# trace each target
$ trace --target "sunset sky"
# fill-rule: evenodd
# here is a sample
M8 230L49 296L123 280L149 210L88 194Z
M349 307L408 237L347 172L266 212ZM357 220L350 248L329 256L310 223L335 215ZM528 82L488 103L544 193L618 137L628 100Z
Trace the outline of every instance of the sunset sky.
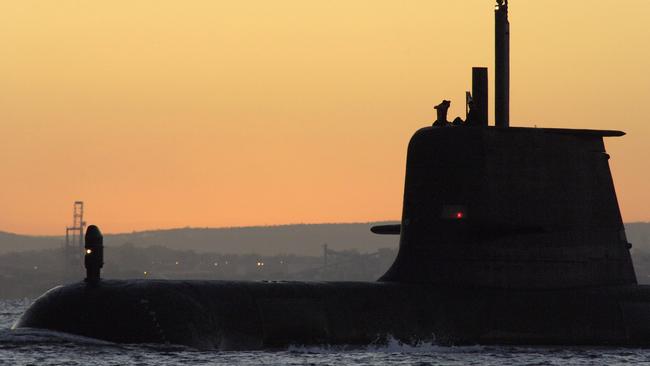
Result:
M0 230L28 234L64 234L71 221L73 201L84 200L87 220L109 232L192 226L206 227L400 219L407 143L413 132L435 120L434 106L444 98L452 100L451 117L464 114L464 92L471 88L471 66L489 66L491 98L493 94L493 0L434 1L336 1L247 1L187 0L38 1L22 0L0 3ZM626 137L606 140L624 222L650 220L650 0L616 2L601 0L511 0L511 126L522 126L618 129L628 132Z

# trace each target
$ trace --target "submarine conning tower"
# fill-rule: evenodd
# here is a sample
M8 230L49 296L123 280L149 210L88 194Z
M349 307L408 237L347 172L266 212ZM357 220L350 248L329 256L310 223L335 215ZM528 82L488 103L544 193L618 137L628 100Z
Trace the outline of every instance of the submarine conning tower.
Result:
M549 289L636 284L636 279L608 161L603 138L625 135L619 131L510 127L509 114L509 29L507 0L497 0L495 15L495 127L488 126L487 121L476 116L487 115L487 72L474 68L474 118L463 125L439 123L416 132L408 146L402 219L401 225L372 228L374 232L382 234L400 234L400 245L397 259L380 281L435 284L445 286L526 289Z
M399 252L394 264L380 280L413 283L430 283L454 287L528 288L544 289L635 284L636 280L608 162L609 157L604 148L603 137L624 135L618 131L572 130L566 129L475 127L429 127L418 130L409 142Z

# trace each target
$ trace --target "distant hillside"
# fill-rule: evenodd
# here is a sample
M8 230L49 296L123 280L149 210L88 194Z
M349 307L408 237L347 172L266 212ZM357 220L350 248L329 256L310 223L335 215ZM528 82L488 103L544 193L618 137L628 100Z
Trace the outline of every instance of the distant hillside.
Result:
M124 243L131 243L136 246L143 246L160 245L173 249L239 254L255 253L263 255L287 254L304 255L321 255L323 244L327 243L329 248L334 250L355 249L364 252L375 251L380 248L396 248L398 244L398 236L375 235L370 232L370 227L378 223L353 223L351 224L309 224L257 227L225 228L199 228L152 231L107 236L105 240L106 245L120 245Z
M646 252L650 252L650 222L638 222L634 223L629 223L625 225L626 229L626 234L628 242L632 243L633 247L633 253L635 249L641 250Z
M11 252L57 248L63 245L64 239L63 237L48 236L32 236L9 233L0 231L0 254Z
M262 255L290 254L314 256L322 254L323 244L327 244L330 250L356 249L362 252L375 251L380 248L397 248L399 236L371 234L370 227L379 223L349 223L347 224L307 224L271 226L224 228L189 228L147 231L130 233L105 235L105 246L117 246L127 243L140 247L158 245L177 250L193 250L199 252L211 252L229 254L245 254L254 253ZM61 247L64 237L43 237L18 235L0 232L0 254L8 252Z
M115 246L130 243L137 247L145 247L158 245L177 250L193 250L199 252L208 252L228 254L247 254L254 253L262 255L290 254L311 256L320 255L322 251L322 245L326 243L332 250L356 249L362 252L374 251L380 248L396 248L398 244L398 236L386 235L375 235L370 232L370 227L380 223L351 223L347 224L310 224L229 228L190 228L148 231L109 235L105 236L105 246ZM47 237L19 235L0 232L0 254L10 252L61 247L64 237ZM633 244L632 254L636 257L646 254L650 261L650 223L630 223L626 225L627 240Z

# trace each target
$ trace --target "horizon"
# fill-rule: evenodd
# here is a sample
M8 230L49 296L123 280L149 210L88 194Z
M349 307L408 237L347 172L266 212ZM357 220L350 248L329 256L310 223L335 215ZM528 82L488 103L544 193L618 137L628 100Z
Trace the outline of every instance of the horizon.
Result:
M160 230L182 227L245 227L303 222L312 223L378 222L383 217L401 217L407 142L413 133L435 121L434 106L444 99L452 100L450 117L464 116L464 91L471 88L471 66L489 67L489 122L494 124L494 1L418 1L405 4L386 1L307 3L295 0L253 1L246 4L200 0L181 4L173 1L88 3L66 0L50 3L28 0L5 4L0 15L0 45L11 53L2 60L0 103L2 109L0 219L0 231L42 236L60 235L72 222L72 203L81 199L86 203L86 217L106 233ZM623 222L650 222L650 175L648 171L650 123L645 105L650 96L649 1L631 0L620 6L609 2L551 0L543 2L511 2L511 126L624 130L627 136L605 140Z
M260 225L232 226L210 226L206 227L192 226L185 226L161 228L146 228L141 230L114 232L102 232L103 235L110 236L136 234L141 233L163 231L188 230L218 230L241 229L266 228L276 228L292 226L330 225L360 225L369 224L392 223L399 222L402 220L379 220L375 221L343 222L325 222L303 223L288 223L282 224ZM7 231L0 229L0 234L5 234L21 236L38 237L51 237L64 238L66 234L31 234ZM650 221L631 221L622 223L625 225L644 224L650 224Z
M287 223L281 224L259 225L233 226L209 226L205 227L195 226L185 226L162 228L147 228L140 230L116 232L106 232L102 231L102 235L124 235L149 232L160 231L189 230L197 229L198 230L217 230L238 229L261 228L272 228L292 226L328 225L358 225L384 223L389 223L400 222L400 220L379 220L375 221L343 222L318 222L310 223L306 222L302 223ZM0 233L22 236L43 237L65 237L65 234L30 234L7 231L0 229ZM90 226L95 224L89 223Z

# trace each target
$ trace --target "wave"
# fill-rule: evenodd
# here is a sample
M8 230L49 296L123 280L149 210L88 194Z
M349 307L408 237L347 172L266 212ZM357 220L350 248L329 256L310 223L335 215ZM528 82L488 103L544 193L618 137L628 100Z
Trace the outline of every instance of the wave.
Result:
M123 344L67 333L41 329L31 328L19 328L15 329L0 329L0 351L10 349L32 349L36 346L51 350L58 350L62 352L71 346L75 349L79 347L86 348L90 348L96 351L100 349L109 353L118 352L122 352L141 351L158 353L171 352L188 352L197 351L198 349L184 345L168 344L152 344L148 343L134 344Z
M66 333L40 329L28 328L19 328L17 329L4 329L0 330L0 344L3 346L10 345L14 345L18 346L22 345L39 344L54 344L69 343L91 345L95 345L108 346L115 345L114 343L97 339Z
M354 351L359 352L399 353L425 354L436 353L477 353L482 352L488 348L488 346L475 345L471 346L448 346L437 344L434 340L427 342L420 342L413 344L408 344L391 337L384 341L366 345L359 345L355 346L349 345L332 345L310 346L292 345L288 347L287 351L294 353L333 353Z

